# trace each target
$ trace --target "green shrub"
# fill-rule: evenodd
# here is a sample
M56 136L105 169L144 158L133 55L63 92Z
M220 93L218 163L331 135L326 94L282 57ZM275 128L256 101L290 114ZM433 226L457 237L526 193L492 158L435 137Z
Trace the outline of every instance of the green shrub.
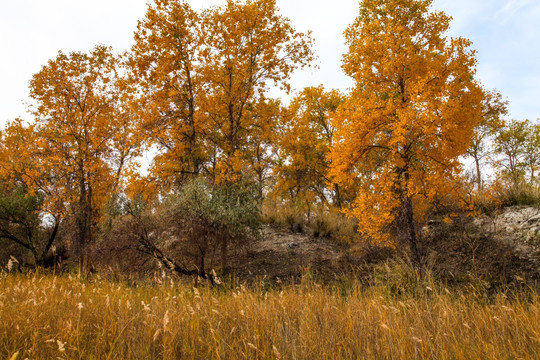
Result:
M205 278L210 277L210 269L215 268L214 255L219 255L222 271L226 272L227 268L229 250L231 246L244 246L259 236L261 225L261 216L257 203L254 188L245 183L216 186L200 178L185 182L175 193L168 195L154 204L145 203L139 199L124 199L121 213L125 214L116 220L109 235L108 243L114 243L116 247L136 249L140 252L154 257L165 267L186 275L197 275Z

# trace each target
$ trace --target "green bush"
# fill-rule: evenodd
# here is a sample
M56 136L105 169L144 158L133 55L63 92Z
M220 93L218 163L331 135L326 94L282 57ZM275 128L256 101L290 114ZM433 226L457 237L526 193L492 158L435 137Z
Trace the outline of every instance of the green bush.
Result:
M198 275L206 279L210 269L215 267L214 256L219 255L222 271L226 273L230 246L238 247L246 245L259 236L261 225L261 217L256 198L256 189L247 183L230 184L217 186L199 178L186 181L175 193L168 195L155 204L146 204L142 201L125 199L122 206L124 215L117 220L110 237L116 245L123 243L157 259L162 265L185 275Z

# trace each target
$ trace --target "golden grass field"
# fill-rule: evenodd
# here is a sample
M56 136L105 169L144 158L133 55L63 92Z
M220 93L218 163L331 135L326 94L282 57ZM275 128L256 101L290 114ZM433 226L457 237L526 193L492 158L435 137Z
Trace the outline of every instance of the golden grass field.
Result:
M164 280L159 283L117 281L94 278L83 281L72 275L53 276L37 272L28 274L0 274L0 358L7 359L540 359L540 296L532 291L520 294L505 293L487 297L472 289L459 293L440 286L419 284L415 290L407 294L393 294L388 286L362 287L358 281L349 280L322 287L311 280L278 288L265 286L232 286L214 288L204 285L194 287L178 281Z

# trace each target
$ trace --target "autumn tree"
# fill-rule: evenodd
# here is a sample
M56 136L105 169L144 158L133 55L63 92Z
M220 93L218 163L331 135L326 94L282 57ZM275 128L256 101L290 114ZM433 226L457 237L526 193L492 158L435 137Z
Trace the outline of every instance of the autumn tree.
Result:
M236 183L248 178L259 184L259 202L262 197L265 179L268 173L272 132L280 107L268 94L270 87L289 88L288 81L292 71L309 63L312 57L309 36L295 31L289 20L279 15L275 0L228 0L225 5L196 12L191 9L185 0L159 0L149 6L146 16L139 24L129 63L133 76L132 92L138 96L144 127L158 147L158 153L151 170L151 176L161 182L167 191L174 191L186 180L186 175L205 176L214 184L233 188ZM227 253L229 238L223 235L221 253Z
M427 206L441 196L448 196L456 192L456 184L461 166L458 158L469 149L474 129L482 119L482 90L473 78L476 61L468 40L461 38L446 38L450 18L443 13L430 11L431 0L363 0L360 4L360 12L356 20L344 33L349 50L343 58L343 69L356 83L335 120L335 138L331 156L333 178L340 185L346 187L357 181L361 186L349 214L359 219L359 231L378 241L394 243L409 248L412 260L418 267L420 263L417 225L423 221Z
M205 65L202 58L202 53L209 50L204 43L205 36L202 31L203 20L200 15L192 9L187 2L175 0L158 0L153 4L149 4L146 16L139 23L134 37L135 43L132 48L127 62L131 76L131 90L136 99L135 106L141 116L141 128L149 137L151 144L157 145L158 155L154 160L153 169L154 176L167 187L174 184L178 185L186 176L199 174L206 158L202 136L203 129L199 112L199 97L203 88L202 72L201 68Z
M295 31L289 20L279 15L275 0L248 0L244 2L230 0L223 6L210 9L206 12L205 30L209 51L205 53L204 60L206 64L203 75L206 81L206 91L203 100L206 119L210 129L208 133L210 141L218 146L219 156L215 171L215 176L218 182L236 179L245 165L244 151L247 139L253 127L265 126L257 123L269 121L267 117L254 114L258 104L272 85L288 89L288 81L291 74L296 68L305 66L311 61L310 36Z
M535 123L530 123L528 134L526 139L525 154L524 158L527 169L529 181L531 185L538 185L538 179L537 177L540 170L540 124L538 121Z
M504 125L504 121L502 117L507 114L507 101L503 100L502 96L498 92L494 91L484 91L484 97L482 101L482 119L475 128L470 148L467 150L467 154L473 159L476 173L475 179L478 191L482 191L484 183L482 176L482 170L486 159L495 152L494 143L494 139L498 132Z
M532 123L528 120L519 121L514 120L509 122L506 126L500 129L495 140L496 151L499 156L496 162L496 166L502 170L503 176L509 179L514 189L518 189L521 184L528 180L532 183L535 181L537 170L540 164L540 125Z
M266 140L260 130L268 131L278 109L266 95L271 86L288 87L288 80L293 70L309 63L311 59L310 38L306 35L295 31L288 19L278 14L275 0L249 0L245 2L229 0L224 6L211 8L198 13L191 9L185 0L160 0L149 6L146 16L139 24L129 64L133 72L134 88L139 97L144 119L143 125L160 149L154 163L153 175L168 185L181 183L186 174L203 173L218 182L237 179L241 173L260 177L261 151L253 150L252 145L261 146Z
M42 184L40 181L40 176L42 172L36 157L37 154L35 126L24 123L22 119L17 119L7 123L4 128L0 132L0 178L2 182L2 188L6 190L20 186L25 185L29 188L39 188Z
M124 171L129 166L130 160L138 151L136 136L132 130L133 122L128 109L123 105L123 97L119 85L120 77L117 71L118 60L106 46L97 46L89 53L76 52L65 54L61 52L32 77L30 84L30 95L37 105L33 111L36 118L36 143L42 171L47 172L54 181L48 185L57 193L50 199L55 202L63 214L74 214L76 221L75 247L79 258L80 270L86 271L88 262L87 247L95 237L96 227L100 221L104 204L117 189Z
M48 188L43 185L52 183L47 173L43 171L36 153L34 126L26 124L18 119L8 123L0 133L0 240L7 241L24 249L31 254L33 265L44 265L56 240L59 226L62 219L50 203Z
M332 184L328 175L330 164L328 157L332 145L334 134L334 128L332 121L338 108L342 102L343 97L337 90L325 91L323 86L306 88L292 100L287 112L282 118L279 134L279 155L275 170L277 177L276 192L290 198L295 202L301 202L308 206L313 203L331 204L341 208L341 198L338 184Z
M260 205L270 190L269 188L273 179L273 170L279 134L278 125L282 115L283 108L279 100L261 98L255 105L255 109L249 114L255 118L249 120L254 125L248 135L243 149L246 166L250 171L245 175L249 181L253 182L257 189L257 200Z

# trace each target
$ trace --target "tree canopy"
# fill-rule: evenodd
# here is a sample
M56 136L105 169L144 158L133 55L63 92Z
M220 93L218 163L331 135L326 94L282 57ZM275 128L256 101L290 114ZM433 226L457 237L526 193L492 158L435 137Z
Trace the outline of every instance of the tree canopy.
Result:
M360 12L355 22L346 30L345 37L349 49L343 59L343 70L356 82L335 121L335 139L331 157L333 166L332 173L334 180L343 187L351 186L355 180L361 184L350 213L359 219L361 232L380 241L394 241L396 237L391 237L393 225L399 225L402 242L411 248L413 258L418 262L417 239L417 223L421 222L427 205L441 195L455 193L460 167L459 156L464 154L470 145L474 129L481 119L482 90L474 79L476 58L468 40L461 38L447 38L445 34L449 27L449 17L442 13L430 11L431 0L365 0L360 3Z

